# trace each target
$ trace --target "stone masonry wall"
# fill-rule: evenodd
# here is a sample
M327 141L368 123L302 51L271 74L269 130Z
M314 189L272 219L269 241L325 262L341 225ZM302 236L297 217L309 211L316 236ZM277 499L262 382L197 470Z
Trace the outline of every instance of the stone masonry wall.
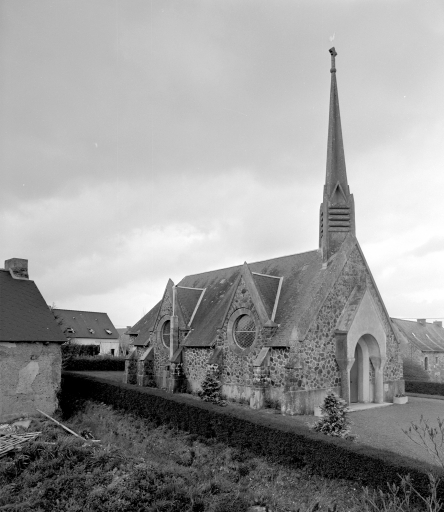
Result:
M61 349L59 344L53 343L46 345L42 343L16 343L0 342L0 423L24 416L36 414L36 408L52 415L58 406L56 394L60 386L61 376Z
M428 353L424 353L422 356L422 365L425 369L425 358L428 357L428 369L426 370L430 377L430 380L436 382L444 382L444 354L440 352L432 352Z
M267 340L267 331L260 328L260 321L249 292L243 279L241 279L221 329L216 339L216 346L222 347L223 353L222 383L247 386L251 386L253 378L253 363ZM227 329L230 318L234 312L241 308L245 308L250 310L259 329L256 339L252 346L240 353L236 353L229 345ZM277 358L275 364L278 365Z
M371 282L369 273L357 248L355 248L350 255L339 278L322 306L316 319L311 326L303 343L291 348L291 355L296 354L302 363L303 369L290 371L288 376L287 389L298 390L310 390L334 387L341 385L339 368L336 362L335 355L336 349L334 332L339 318L354 287L365 278L367 286L378 309L382 319L387 339L387 360L384 372L384 381L392 381L402 379L402 360L398 343L375 290Z
M214 349L207 347L197 348L199 347L185 347L183 354L183 370L187 380L194 389L200 388L200 383L204 380L206 373L206 369L207 363Z
M396 381L402 378L402 360L398 343L371 281L369 273L357 248L354 248L341 274L312 324L303 343L298 342L290 348L271 348L270 353L270 383L273 388L282 388L284 385L286 390L312 390L330 388L341 386L340 375L335 356L336 349L334 332L339 318L355 286L365 280L382 319L387 339L387 360L384 372L384 381ZM255 318L256 325L260 326L259 319L250 295L243 281L241 279L223 325L219 331L214 344L223 350L221 379L223 385L243 386L253 386L253 363L270 334L266 329L259 329L255 342L250 348L242 352L233 350L227 331L229 319L234 312L240 308L248 308ZM204 348L186 348L184 352L184 371L189 381L201 382L205 375L206 363L214 349ZM292 360L298 360L302 365L302 369L287 369L286 364ZM371 364L369 380L374 382L374 371Z

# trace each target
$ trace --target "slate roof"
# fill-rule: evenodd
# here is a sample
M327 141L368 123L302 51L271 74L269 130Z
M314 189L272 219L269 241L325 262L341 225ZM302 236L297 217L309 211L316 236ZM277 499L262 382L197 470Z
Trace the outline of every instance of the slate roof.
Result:
M392 318L392 321L406 341L410 342L420 350L424 352L444 352L444 328L427 322L423 325L416 321L405 320Z
M276 300L279 287L280 281L277 277L272 277L264 275L253 273L253 278L269 317L271 319Z
M162 299L130 329L126 330L125 334L132 335L138 335L134 342L134 345L143 345L149 340L150 332L153 328L158 315L162 301Z
M119 338L119 334L106 313L74 310L55 309L54 312L62 321L60 328L67 334L65 335L71 338L78 338L101 339L116 340ZM73 334L72 334L65 331L69 328L75 329ZM110 330L111 334L107 334L106 330ZM95 332L89 332L90 328Z
M65 336L61 333L56 321L34 281L25 279L14 279L8 271L0 269L0 342L51 342L62 343L66 342Z
M180 304L181 309L184 315L187 325L190 321L200 298L202 294L203 290L197 289L183 288L178 286L176 289L177 296Z
M279 326L273 338L268 342L268 346L287 347L296 341L303 341L312 323L341 272L352 250L357 248L365 262L365 260L356 237L350 233L339 250L330 260L327 268L323 268L322 255L320 250L311 251L248 264L255 284L266 308L270 312L276 285L280 282L267 276L264 280L258 274L283 278L274 321ZM242 265L183 277L177 287L204 288L205 292L194 316L190 332L181 345L190 347L211 346L214 342L218 331L222 326L242 274ZM153 330L162 300L140 320L130 331L139 334L135 344L142 345L148 341L150 330ZM369 270L373 284L388 317L378 290Z

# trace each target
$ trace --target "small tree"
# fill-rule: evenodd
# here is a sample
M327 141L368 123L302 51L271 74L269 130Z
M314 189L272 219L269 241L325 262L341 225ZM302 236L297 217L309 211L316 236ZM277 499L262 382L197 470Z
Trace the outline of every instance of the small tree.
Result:
M342 399L337 396L332 391L324 398L324 403L320 408L324 415L320 420L312 426L314 431L323 433L331 436L345 438L349 437L351 427L351 423L348 417L348 404Z
M207 372L204 380L201 385L202 390L198 392L198 395L202 400L223 406L227 403L222 399L221 390L221 383L219 377L219 368L217 364L207 365Z

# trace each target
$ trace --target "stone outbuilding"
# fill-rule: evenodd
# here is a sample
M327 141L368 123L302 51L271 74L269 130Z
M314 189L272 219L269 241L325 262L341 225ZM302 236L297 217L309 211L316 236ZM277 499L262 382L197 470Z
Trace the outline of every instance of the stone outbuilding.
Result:
M440 382L444 382L444 329L441 321L426 322L426 319L418 319L414 321L402 319L391 318L401 343L403 358L413 361L421 365L424 370L428 373L431 381Z
M24 416L36 414L36 408L52 415L57 407L57 392L60 386L61 374L61 350L60 345L66 341L46 303L34 281L29 279L28 270L28 263L26 259L13 258L5 261L5 268L0 270L0 423Z
M332 47L331 83L326 174L319 220L319 247L312 251L186 276L176 284L169 280L162 298L155 307L127 332L132 338L135 349L130 358L149 358L153 377L158 386L174 391L185 386L192 392L198 391L207 371L217 365L223 393L227 398L249 402L252 408L267 406L280 407L284 414L312 414L331 388L348 402L377 402L391 401L394 395L404 391L402 363L399 344L389 316L356 236L354 201L347 180L336 77L335 59L336 53ZM134 372L137 365L130 360L126 366Z
M71 343L79 345L98 345L100 355L107 355L119 356L119 334L107 314L102 312L81 311L75 310L53 309L54 314L64 335L69 338Z

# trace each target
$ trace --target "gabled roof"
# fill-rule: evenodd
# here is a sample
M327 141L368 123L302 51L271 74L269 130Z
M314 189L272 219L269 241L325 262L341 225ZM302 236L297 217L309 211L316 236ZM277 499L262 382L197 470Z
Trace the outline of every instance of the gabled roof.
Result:
M138 336L137 337L134 342L134 345L143 345L149 340L150 333L153 329L161 306L162 300L161 300L130 329L126 330L125 334Z
M255 285L259 293L266 310L269 317L273 322L273 314L279 298L278 292L280 291L280 285L283 278L282 277L270 276L253 272L252 274Z
M0 342L50 342L65 343L66 339L59 329L54 317L33 280L24 279L16 279L11 276L10 272L0 269Z
M289 346L291 340L304 339L309 328L347 260L348 256L357 243L356 238L350 234L341 250L336 254L327 268L323 268L322 256L320 250L313 251L247 264L253 275L261 274L283 278L274 322L280 326L270 342L269 346ZM205 294L196 314L192 330L185 340L184 346L207 346L213 343L218 331L222 326L241 274L242 266L237 266L185 277L178 285L206 288ZM260 287L264 302L270 310L272 288L261 282Z
M348 332L352 324L362 300L366 291L366 286L356 286L352 292L337 323L337 327L336 328L338 332Z
M82 338L99 339L116 340L119 338L119 334L106 313L73 310L55 309L53 311L59 320L61 320L60 327L67 337L72 338Z
M176 288L177 298L179 303L187 325L188 325L193 317L193 313L194 313L197 306L204 290L199 288L188 288L177 286Z
M405 320L393 318L391 320L406 339L406 341L411 343L423 352L444 352L444 328L435 324L425 322L424 325L416 321Z
M177 287L199 288L206 289L196 309L190 332L183 342L184 347L211 346L215 341L218 331L222 327L230 305L241 278L250 277L250 282L253 286L264 312L261 322L271 318L270 313L275 310L274 323L278 325L278 329L267 345L286 347L292 342L304 340L311 325L342 271L352 251L356 248L366 262L355 236L350 232L341 247L329 261L327 266L323 264L321 251L317 250L208 272L187 276L180 281ZM138 344L144 343L149 338L149 330L154 328L161 301L133 327L132 331L140 330ZM382 304L384 311L388 316L370 271L367 266L371 281ZM271 276L280 277L273 284ZM281 280L281 288L275 288ZM142 337L142 325L146 326ZM355 296L358 302L362 297Z

